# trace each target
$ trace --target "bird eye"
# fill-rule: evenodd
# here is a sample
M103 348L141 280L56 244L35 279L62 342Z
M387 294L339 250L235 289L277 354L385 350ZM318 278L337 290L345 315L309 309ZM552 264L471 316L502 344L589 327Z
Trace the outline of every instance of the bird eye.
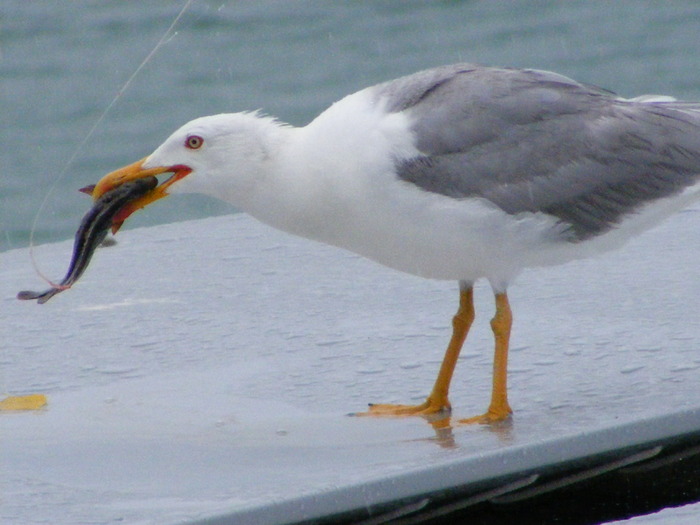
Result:
M191 135L187 137L185 142L185 146L190 149L199 149L203 144L203 138L199 136L195 135Z

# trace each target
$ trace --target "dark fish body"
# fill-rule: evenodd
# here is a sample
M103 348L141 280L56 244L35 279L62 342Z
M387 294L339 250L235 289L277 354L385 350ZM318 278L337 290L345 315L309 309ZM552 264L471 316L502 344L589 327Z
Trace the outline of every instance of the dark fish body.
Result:
M113 220L126 205L149 192L157 186L158 182L155 177L147 177L127 182L107 192L98 199L83 218L75 236L72 259L67 274L58 286L53 287L43 292L23 291L18 293L17 298L21 300L32 300L36 299L38 303L42 304L58 293L68 288L77 281L87 267L95 250L105 238L112 224Z

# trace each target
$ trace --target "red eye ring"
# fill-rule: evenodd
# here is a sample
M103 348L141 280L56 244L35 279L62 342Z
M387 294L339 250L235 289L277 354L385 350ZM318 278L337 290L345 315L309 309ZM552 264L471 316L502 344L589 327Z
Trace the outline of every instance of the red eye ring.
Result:
M203 138L197 135L188 135L185 141L185 146L189 149L198 149L202 146L204 142Z

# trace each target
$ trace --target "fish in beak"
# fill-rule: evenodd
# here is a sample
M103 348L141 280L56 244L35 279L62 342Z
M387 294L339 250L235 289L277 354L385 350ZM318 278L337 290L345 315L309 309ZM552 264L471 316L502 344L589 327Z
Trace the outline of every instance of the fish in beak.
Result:
M72 259L67 274L59 284L50 283L52 287L42 292L37 292L26 290L18 293L17 298L21 300L37 300L40 304L45 302L55 295L71 287L80 277L87 268L94 252L104 239L109 228L114 225L113 219L131 202L147 194L157 187L158 181L154 176L128 181L117 187L104 193L94 204L84 217L75 235Z
M136 211L168 195L167 188L190 173L192 169L185 165L165 166L160 166L145 168L144 165L148 158L147 157L136 162L105 175L94 187L89 186L80 191L87 192L91 190L90 194L95 201L107 192L127 182L166 173L173 173L169 178L144 195L128 203L114 218L112 224L112 233L116 233L127 218Z

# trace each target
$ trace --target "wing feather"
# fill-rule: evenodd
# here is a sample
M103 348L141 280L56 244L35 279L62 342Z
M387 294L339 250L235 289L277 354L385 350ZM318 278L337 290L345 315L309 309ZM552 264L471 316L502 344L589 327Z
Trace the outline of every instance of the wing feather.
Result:
M382 101L390 112L405 112L410 119L416 146L422 155L411 159L398 161L396 167L399 178L422 189L458 199L483 198L509 213L540 212L555 216L571 230L573 240L582 240L613 228L623 217L653 200L673 195L698 181L700 174L700 108L698 103L679 102L663 96L625 100L608 91L579 83L557 74L534 70L500 69L459 64L426 71L375 87L377 99Z

